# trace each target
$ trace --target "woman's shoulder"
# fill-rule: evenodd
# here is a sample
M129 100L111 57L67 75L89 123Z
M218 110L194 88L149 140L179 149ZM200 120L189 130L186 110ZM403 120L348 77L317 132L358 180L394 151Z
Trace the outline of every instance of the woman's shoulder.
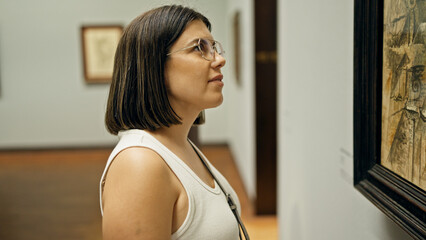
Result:
M143 199L150 195L160 195L165 192L168 192L168 197L172 199L178 197L179 190L175 183L175 181L173 173L160 155L157 154L154 150L143 147L131 147L123 150L119 153L117 155L109 168L104 187L104 198L107 203L109 197L126 197L134 199Z
M138 180L153 181L159 177L163 180L167 180L171 173L166 163L158 153L153 150L149 148L143 147L129 147L119 152L116 156L110 167L108 175L109 178L114 177L111 175L118 174L120 177L120 179L127 178L137 178L133 180Z
M125 149L118 153L111 165L106 180L104 192L104 213L103 217L104 231L104 235L109 236L116 237L137 232L148 236L147 239L151 239L149 234L166 234L171 228L171 222L174 204L179 194L174 182L172 174L164 160L154 151L148 148L140 147L131 147ZM151 221L153 221L159 224L152 224Z

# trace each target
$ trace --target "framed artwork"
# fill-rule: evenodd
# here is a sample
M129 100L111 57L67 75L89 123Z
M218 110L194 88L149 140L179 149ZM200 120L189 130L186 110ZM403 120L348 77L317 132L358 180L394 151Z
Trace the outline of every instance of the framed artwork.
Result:
M426 1L412 0L375 0L371 1L355 0L354 57L354 185L360 192L415 239L426 239L426 81L425 67L426 61Z
M235 76L237 84L237 85L241 85L241 66L240 55L241 49L240 51L241 46L240 25L240 20L241 16L240 11L236 11L233 16L233 27L234 47L234 64Z
M83 53L84 75L87 83L107 83L111 81L112 75L115 51L123 31L123 27L119 25L111 25L109 26L85 26L81 27L82 45Z

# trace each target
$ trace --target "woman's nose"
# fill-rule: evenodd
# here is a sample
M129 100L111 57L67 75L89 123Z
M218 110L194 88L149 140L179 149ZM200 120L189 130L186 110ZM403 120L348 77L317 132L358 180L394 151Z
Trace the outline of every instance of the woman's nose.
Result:
M212 67L215 68L222 68L226 63L226 59L221 55L216 52L215 51L215 56L212 62Z

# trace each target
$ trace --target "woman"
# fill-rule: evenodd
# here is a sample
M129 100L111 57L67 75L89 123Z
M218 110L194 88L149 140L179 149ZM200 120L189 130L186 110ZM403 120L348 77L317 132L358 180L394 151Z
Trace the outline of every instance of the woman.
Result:
M106 115L106 125L110 133L119 135L120 140L109 158L101 180L101 210L103 214L103 239L208 239L235 240L239 237L238 214L234 214L227 202L224 192L237 199L236 194L224 177L209 163L205 157L187 138L190 129L194 122L202 122L203 110L219 106L223 100L222 90L223 86L221 69L225 64L221 44L214 40L210 32L210 22L201 14L185 7L172 5L151 10L134 19L125 29L116 51L113 79L109 96ZM241 209L237 200L237 209Z

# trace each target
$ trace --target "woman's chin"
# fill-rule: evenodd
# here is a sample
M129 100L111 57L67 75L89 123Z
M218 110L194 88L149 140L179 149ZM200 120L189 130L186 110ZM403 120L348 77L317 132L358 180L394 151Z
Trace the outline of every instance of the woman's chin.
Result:
M223 103L223 97L221 94L221 96L211 100L210 102L209 100L209 104L205 107L205 109L214 108L218 107L219 106Z

